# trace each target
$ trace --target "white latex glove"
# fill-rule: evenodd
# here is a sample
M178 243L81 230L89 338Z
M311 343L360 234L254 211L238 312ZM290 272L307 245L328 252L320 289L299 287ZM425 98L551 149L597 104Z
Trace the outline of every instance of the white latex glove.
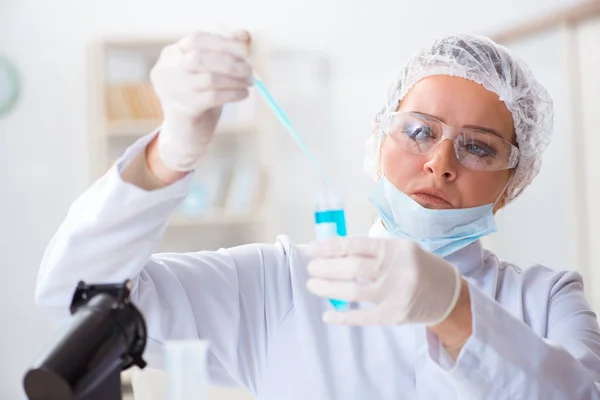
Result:
M342 312L330 311L325 313L323 318L326 323L353 325L367 325L421 323L429 325L435 325L445 320L454 308L460 295L462 279L456 267L438 256L421 249L416 243L407 240L391 238L353 237L349 238L335 238L309 245L308 251L312 259L308 266L310 277L307 283L308 290L319 296L354 302L366 302L373 303L357 309Z
M245 59L249 55L250 37L246 32L237 32L231 38L200 32L164 48L150 75L151 82L162 107L164 118L158 139L158 150L161 159L167 167L179 171L193 170L211 143L224 103L239 101L248 96L248 87L252 85L251 77L252 69Z

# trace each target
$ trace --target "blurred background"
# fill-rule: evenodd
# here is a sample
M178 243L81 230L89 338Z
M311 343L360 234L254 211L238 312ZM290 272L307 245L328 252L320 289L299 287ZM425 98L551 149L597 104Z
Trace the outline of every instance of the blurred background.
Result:
M199 29L213 29L217 24L247 29L255 36L253 61L318 158L332 176L345 204L349 234L366 234L375 216L367 197L373 182L362 173L364 143L370 133L372 117L386 101L388 89L410 54L440 35L465 32L488 35L502 42L526 60L553 96L556 109L555 135L538 178L515 203L498 214L499 232L484 240L487 247L522 266L538 263L557 269L575 269L584 275L587 296L596 310L600 305L600 249L593 247L600 238L600 158L593 153L600 139L595 117L600 113L600 10L599 1L547 0L512 0L484 2L474 0L372 1L367 0L282 2L273 0L200 2L185 0L54 0L0 0L0 264L2 272L0 296L0 399L25 399L21 382L26 369L58 330L56 326L36 308L33 297L37 271L45 248L75 198L110 167L128 145L157 127L162 114L148 81L148 72L163 46ZM273 242L279 233L289 234L297 244L313 239L312 216L317 179L299 150L254 93L246 102L226 107L214 146L188 196L171 221L159 250L195 251L255 241ZM241 399L245 396L231 392L212 392L211 399ZM150 400L150 393L136 398Z

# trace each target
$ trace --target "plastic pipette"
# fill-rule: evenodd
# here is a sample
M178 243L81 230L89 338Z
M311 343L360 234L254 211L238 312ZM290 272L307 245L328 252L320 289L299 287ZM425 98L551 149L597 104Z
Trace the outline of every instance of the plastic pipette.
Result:
M311 164L323 181L325 186L329 186L330 182L322 167L321 167L311 151L304 142L294 127L289 118L277 102L270 93L262 81L254 71L254 82L255 86L269 107L283 126L300 148L309 160Z
M312 153L294 127L289 118L268 90L254 68L252 68L253 80L255 86L267 104L284 128L297 144L308 159L310 163L322 180L325 186L325 190L320 194L317 200L314 215L315 221L315 231L317 240L324 240L336 236L347 236L346 227L345 214L342 200L330 186L330 181ZM331 304L339 311L347 310L349 306L348 302L335 299L330 299ZM231 36L231 31L223 26L223 24L219 24L222 31L227 32L227 36Z
M264 100L288 133L297 144L308 159L318 175L322 180L325 186L329 188L330 181L327 175L313 154L302 139L294 127L289 118L282 108L274 98L266 87L264 83L254 68L251 65L254 85ZM218 24L220 30L224 32L227 36L232 37L232 32L222 23Z

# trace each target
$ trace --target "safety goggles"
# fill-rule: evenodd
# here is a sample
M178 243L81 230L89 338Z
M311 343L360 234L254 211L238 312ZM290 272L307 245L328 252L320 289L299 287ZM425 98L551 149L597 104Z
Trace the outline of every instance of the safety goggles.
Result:
M431 152L441 143L447 139L452 141L456 157L464 167L474 170L493 171L513 168L518 164L519 156L519 150L516 146L494 134L477 129L451 127L432 117L413 112L397 112L392 114L391 122L385 134L401 145L408 151L414 154L426 154Z

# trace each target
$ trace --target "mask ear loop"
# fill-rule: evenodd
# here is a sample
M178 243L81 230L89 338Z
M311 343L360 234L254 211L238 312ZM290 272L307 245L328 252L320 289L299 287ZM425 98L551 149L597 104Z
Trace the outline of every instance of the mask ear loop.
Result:
M385 164L383 158L383 148L385 139L387 135L381 131L377 131L375 140L379 141L379 144L377 152L377 160L378 164L376 173L378 182L385 176L385 172L384 168ZM377 213L376 220L379 220L384 229L389 232L389 231L378 212Z
M512 181L514 177L516 169L516 166L511 173L511 174L509 178L504 186L502 190L495 200L492 205L492 210L494 210L496 206L499 202L504 194L505 194L507 189Z
M376 136L375 140L379 142L377 153L377 162L378 164L376 173L377 177L377 181L378 181L385 176L385 164L383 158L383 148L386 134L380 131L375 134Z
M377 178L378 182L381 178L386 176L385 171L385 165L383 157L383 146L391 125L391 112L387 111L377 120L376 136L375 140L379 142L377 153L377 157L378 165L376 173ZM400 103L400 98L397 102L396 110Z

